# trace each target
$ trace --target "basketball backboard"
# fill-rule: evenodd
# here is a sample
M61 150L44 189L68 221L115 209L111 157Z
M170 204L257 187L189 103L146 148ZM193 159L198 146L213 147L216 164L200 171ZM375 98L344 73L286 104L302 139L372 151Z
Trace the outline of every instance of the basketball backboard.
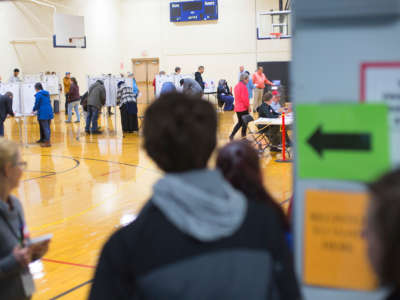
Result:
M291 38L291 13L290 9L285 11L259 11L257 14L257 39L261 40L262 39L268 39Z
M84 17L82 16L71 15L55 13L54 16L54 25L53 46L56 48L86 48L86 39Z

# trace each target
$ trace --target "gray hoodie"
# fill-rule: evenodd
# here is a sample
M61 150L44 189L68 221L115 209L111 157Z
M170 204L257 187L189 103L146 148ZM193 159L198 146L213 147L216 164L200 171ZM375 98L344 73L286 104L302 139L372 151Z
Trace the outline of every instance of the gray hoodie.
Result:
M154 185L154 193L152 199L154 205L158 207L171 223L172 223L181 231L201 241L206 242L217 240L232 235L239 229L243 222L247 211L247 201L244 195L237 191L225 180L220 172L216 170L198 170L182 173L172 173L168 174Z
M17 198L10 196L10 199L13 206L13 210L10 210L8 205L4 201L0 199L0 300L18 300L29 299L31 295L25 295L31 293L34 286L32 277L28 269L22 267L12 254L14 247L18 245L19 241L16 237L20 238L21 232L21 226L25 226L25 220L23 210L21 204ZM13 230L11 232L10 224Z

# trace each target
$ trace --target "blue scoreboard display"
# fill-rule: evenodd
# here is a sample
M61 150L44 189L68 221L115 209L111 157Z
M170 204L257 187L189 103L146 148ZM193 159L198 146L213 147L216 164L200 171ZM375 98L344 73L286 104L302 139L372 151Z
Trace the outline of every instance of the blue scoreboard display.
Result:
M218 0L200 0L198 1L172 2L170 4L170 21L173 22L204 21L205 20L218 20Z

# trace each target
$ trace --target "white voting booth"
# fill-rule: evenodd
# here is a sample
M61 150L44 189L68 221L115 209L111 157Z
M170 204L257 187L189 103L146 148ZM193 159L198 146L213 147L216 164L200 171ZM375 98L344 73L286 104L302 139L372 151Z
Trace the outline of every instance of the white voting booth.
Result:
M10 83L0 84L0 94L4 94L7 92L13 93L13 111L15 114L16 121L18 122L21 143L27 146L28 140L27 136L26 119L28 117L35 115L32 113L35 102L35 91L34 87L35 83L42 81L36 81L37 77L28 77L28 82ZM45 84L42 82L43 86Z
M123 78L119 76L107 75L93 76L89 75L88 77L87 75L88 91L92 85L98 80L103 81L106 92L106 100L105 107L112 107L116 108L117 104L117 98L118 82L123 81L127 83L133 87L133 82L132 78ZM115 124L114 127L117 133L117 110L115 110L114 119ZM103 115L106 116L106 111L103 109ZM107 124L108 128L109 126L108 122ZM108 120L107 118L104 119Z

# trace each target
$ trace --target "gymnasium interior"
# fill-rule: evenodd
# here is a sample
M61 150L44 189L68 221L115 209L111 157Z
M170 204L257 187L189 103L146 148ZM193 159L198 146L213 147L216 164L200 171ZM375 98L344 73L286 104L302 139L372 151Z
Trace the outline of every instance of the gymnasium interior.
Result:
M2 268L2 260L7 254L0 249L0 300L27 299L101 299L90 289L103 289L93 284L104 244L126 226L132 226L151 201L156 186L166 174L150 154L145 142L147 110L175 93L163 92L167 82L177 94L185 93L185 82L194 81L203 85L200 99L211 107L217 118L216 145L207 164L209 171L217 168L218 152L232 142L243 141L257 153L263 189L283 213L290 227L285 234L299 296L240 294L241 286L232 282L243 282L243 291L260 280L256 265L253 274L246 260L225 262L234 269L236 263L253 276L226 279L224 289L237 292L235 297L210 292L219 275L218 268L192 267L186 277L207 279L210 288L185 282L184 278L167 280L169 287L159 291L159 297L126 291L123 299L255 299L358 300L399 299L395 297L387 298L393 290L400 290L400 272L394 270L388 282L383 280L371 261L371 243L365 233L372 215L373 199L378 199L376 188L391 173L393 192L386 192L385 197L392 196L385 224L398 234L382 236L389 241L394 268L400 270L400 223L395 221L400 215L400 182L393 179L400 162L400 0L338 0L332 1L310 0L1 0L0 5L0 98L12 94L12 113L4 116L4 139L17 144L24 169L18 184L10 193L21 202L30 239L49 242L46 254L28 264L25 271L31 274L36 288L24 298L2 296L9 277ZM87 125L88 113L82 101L86 92L88 102L98 81L104 88L105 98L94 127ZM46 91L51 105L50 140L43 142L44 133L36 107L40 90ZM122 87L127 88L134 97L136 128L127 130L120 100ZM272 97L272 105L279 105L276 117L262 116L258 108ZM165 244L157 244L158 253L175 252L174 256L184 251L165 238ZM72 109L69 91L72 77L79 87L76 111ZM239 90L242 86L247 95L246 120L239 113ZM246 134L233 134L232 129L241 122L248 122ZM167 119L178 107L170 107L159 117ZM152 257L150 252L142 260L158 261L161 254ZM0 241L2 232L9 225L0 218ZM229 109L225 95L235 101ZM161 284L153 282L154 295ZM285 281L276 285L286 290Z

